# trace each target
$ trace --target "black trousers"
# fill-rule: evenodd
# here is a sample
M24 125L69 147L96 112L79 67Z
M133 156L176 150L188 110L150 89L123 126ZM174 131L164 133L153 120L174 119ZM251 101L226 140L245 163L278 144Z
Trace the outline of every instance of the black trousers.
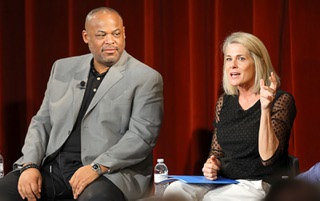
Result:
M57 166L53 164L48 164L40 169L42 176L42 188L41 197L40 201L57 201L61 199L73 199L72 189L69 183L65 178ZM126 199L121 190L110 181L110 180L103 176L101 176L96 180L86 187L80 196L79 195L78 201L125 201ZM20 171L13 171L9 173L4 177L0 179L0 201L21 201L23 200L20 196L17 189L18 181L20 175Z

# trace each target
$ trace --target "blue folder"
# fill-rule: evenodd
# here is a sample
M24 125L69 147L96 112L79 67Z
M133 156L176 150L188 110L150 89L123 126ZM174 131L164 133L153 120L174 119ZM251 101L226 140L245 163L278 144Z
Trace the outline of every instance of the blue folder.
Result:
M186 175L169 175L167 180L164 180L167 182L179 180L185 183L196 184L235 184L240 183L237 181L232 179L228 179L220 176L215 180L209 180L204 177L204 176Z

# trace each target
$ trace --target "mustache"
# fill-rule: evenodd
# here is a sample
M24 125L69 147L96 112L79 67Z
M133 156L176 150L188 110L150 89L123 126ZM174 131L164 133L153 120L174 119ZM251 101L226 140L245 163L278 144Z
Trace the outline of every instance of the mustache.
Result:
M103 51L110 49L113 49L118 50L118 47L112 46L105 46L107 47L103 47L102 50Z

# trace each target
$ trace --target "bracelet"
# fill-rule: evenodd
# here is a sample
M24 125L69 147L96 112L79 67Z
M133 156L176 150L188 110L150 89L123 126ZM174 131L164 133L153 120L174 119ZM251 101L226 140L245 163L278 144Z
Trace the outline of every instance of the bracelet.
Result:
M30 168L34 168L39 169L38 165L34 164L35 163L32 163L28 164L24 166L20 169L20 174L26 170Z

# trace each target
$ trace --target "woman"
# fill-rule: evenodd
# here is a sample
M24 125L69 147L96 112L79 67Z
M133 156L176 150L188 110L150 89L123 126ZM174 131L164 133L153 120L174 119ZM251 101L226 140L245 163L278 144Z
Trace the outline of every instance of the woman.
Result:
M210 185L189 185L178 182L172 183L165 192L165 197L178 196L182 199L193 200L238 200L259 200L265 196L265 192L271 183L286 174L288 157L288 143L292 126L296 113L296 109L293 97L288 93L278 89L280 81L272 66L267 50L261 41L250 33L236 32L227 37L223 45L224 60L223 81L224 94L220 96L216 105L216 114L211 151L207 160L202 169L204 176L208 179L213 180L220 176L236 179L241 183L217 187Z
M307 171L303 172L298 175L297 176L296 178L300 180L304 180L304 181L316 184L318 184L319 186L320 182L320 162L318 162L309 169Z

